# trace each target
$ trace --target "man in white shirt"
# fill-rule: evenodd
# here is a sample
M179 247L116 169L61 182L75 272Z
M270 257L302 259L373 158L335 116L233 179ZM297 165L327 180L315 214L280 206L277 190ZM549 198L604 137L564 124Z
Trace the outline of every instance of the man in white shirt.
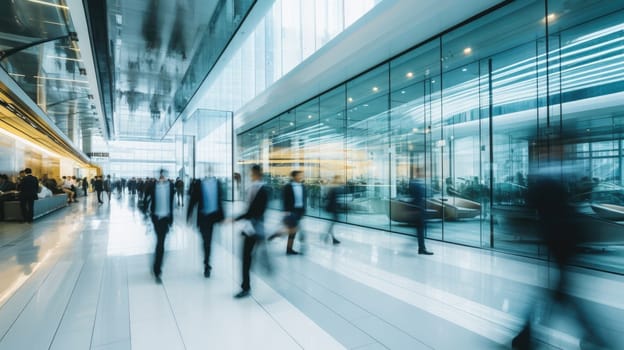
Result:
M150 204L151 217L157 237L157 242L155 250L155 255L153 268L153 272L157 283L162 283L161 275L162 271L162 266L164 255L164 246L166 236L173 222L173 213L174 185L166 178L167 174L165 170L161 170L159 180L147 189L146 198L149 198Z
M203 239L204 259L204 277L209 279L211 272L210 258L211 250L211 244L213 228L216 223L223 221L224 215L222 204L221 188L220 183L216 178L212 177L205 177L201 180L196 180L192 182L190 189L190 201L187 213L187 220L189 222L196 205L197 207L197 225L201 234Z

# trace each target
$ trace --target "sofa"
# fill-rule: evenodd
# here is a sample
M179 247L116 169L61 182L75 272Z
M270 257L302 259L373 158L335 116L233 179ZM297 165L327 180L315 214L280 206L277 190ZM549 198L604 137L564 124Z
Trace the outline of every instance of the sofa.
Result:
M64 194L57 194L46 198L35 200L33 210L34 215L32 216L36 219L49 213L67 206L67 194L63 193ZM4 220L9 221L21 221L23 220L19 201L5 201L3 204Z

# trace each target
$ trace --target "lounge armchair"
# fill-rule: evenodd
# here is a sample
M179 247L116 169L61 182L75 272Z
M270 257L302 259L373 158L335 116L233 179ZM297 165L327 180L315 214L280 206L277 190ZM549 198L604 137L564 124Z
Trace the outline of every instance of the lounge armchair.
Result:
M441 198L431 198L429 201L435 210L444 211L444 218L448 220L456 220L473 218L481 214L481 207L480 203L458 197L449 197Z
M604 219L616 221L624 221L624 206L612 204L600 203L602 204L591 204L592 210L600 217Z

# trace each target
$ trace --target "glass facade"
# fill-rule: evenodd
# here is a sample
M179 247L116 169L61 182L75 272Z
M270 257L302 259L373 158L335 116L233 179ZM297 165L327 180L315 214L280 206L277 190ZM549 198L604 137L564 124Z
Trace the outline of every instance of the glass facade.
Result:
M527 176L540 167L543 150L537 147L538 139L555 137L563 142L564 161L579 170L576 175L565 179L575 204L583 213L583 224L591 228L592 235L584 238L585 253L579 255L581 265L620 273L624 273L624 190L623 186L624 78L624 3L613 1L588 1L541 0L510 3L461 26L444 33L252 129L238 135L238 165L245 181L250 163L262 164L268 181L274 188L274 207L279 208L280 189L292 169L304 170L309 193L308 216L327 217L322 208L326 191L333 176L340 174L347 182L341 199L347 210L340 220L348 223L415 235L415 228L403 219L409 180L421 174L427 183L427 237L477 247L489 248L548 259L548 252L536 233L535 216L526 204Z
M259 22L214 81L202 100L202 107L207 108L236 111L285 75L376 6L381 0L275 0L265 16Z

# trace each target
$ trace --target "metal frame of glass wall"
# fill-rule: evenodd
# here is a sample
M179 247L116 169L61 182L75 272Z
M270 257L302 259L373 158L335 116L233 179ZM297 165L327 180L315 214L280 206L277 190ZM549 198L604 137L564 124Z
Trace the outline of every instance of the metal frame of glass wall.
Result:
M307 215L328 218L323 209L324 198L334 176L339 175L346 185L340 199L346 210L339 221L406 234L415 234L415 229L406 219L409 180L422 175L427 185L428 238L547 259L548 253L535 229L535 215L526 204L527 176L544 165L537 140L547 137L562 139L565 162L578 170L575 176L565 180L590 232L583 242L587 254L579 254L579 265L624 274L624 206L622 142L624 127L624 3L608 1L586 1L540 0L507 3L437 36L279 115L263 124L237 135L238 165L245 181L249 163L263 164L268 183L273 187L273 207L279 208L280 190L292 169L304 170L309 196ZM606 209L619 209L622 216L610 215Z

